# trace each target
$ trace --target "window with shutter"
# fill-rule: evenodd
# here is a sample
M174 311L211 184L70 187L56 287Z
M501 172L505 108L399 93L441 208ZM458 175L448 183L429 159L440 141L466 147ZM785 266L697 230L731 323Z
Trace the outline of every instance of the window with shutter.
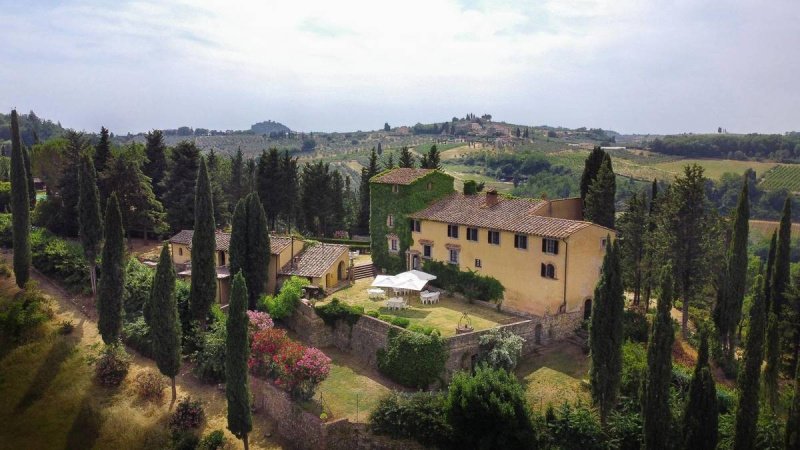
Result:
M546 265L543 263L541 263L541 275L542 277L546 277Z

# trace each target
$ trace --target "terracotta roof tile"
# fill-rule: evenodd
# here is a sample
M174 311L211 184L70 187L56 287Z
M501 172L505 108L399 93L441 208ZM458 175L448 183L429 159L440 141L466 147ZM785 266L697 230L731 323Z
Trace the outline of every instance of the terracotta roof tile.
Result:
M278 254L288 246L290 245L291 239L288 237L270 235L270 250L271 254ZM191 249L193 233L193 230L182 230L170 238L168 242L178 244L186 245ZM217 231L215 235L216 237L216 251L229 251L230 239L230 233Z
M428 207L416 213L410 215L411 218L429 220L475 227L487 228L552 238L566 238L575 232L591 225L589 222L541 216L533 213L545 201L536 199L516 198L508 198L498 194L497 203L491 206L486 203L486 194L466 195L455 193L432 204Z
M348 246L336 244L317 243L305 249L297 258L293 268L291 261L284 266L278 273L284 275L294 275L313 278L323 276L341 256L349 251Z
M396 168L381 174L374 176L370 181L374 183L409 185L418 179L423 177L434 171L433 169L401 168Z

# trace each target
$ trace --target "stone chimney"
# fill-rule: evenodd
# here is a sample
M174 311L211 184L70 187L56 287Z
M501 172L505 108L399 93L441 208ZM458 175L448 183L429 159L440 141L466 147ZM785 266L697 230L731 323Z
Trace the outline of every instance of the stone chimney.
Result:
M492 188L486 192L486 203L488 207L492 207L496 205L499 201L499 197L497 192L496 189Z

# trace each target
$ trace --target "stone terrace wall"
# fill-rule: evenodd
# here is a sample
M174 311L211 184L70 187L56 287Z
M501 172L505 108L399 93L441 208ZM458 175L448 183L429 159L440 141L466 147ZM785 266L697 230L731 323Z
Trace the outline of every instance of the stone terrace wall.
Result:
M414 441L396 440L383 436L377 436L369 433L365 424L353 423L346 419L342 419L325 422L314 414L303 409L291 399L288 393L259 378L250 377L251 389L256 406L277 423L275 432L288 442L294 448L305 450L330 449L337 450L380 450L403 449L417 450L424 448Z
M525 339L522 351L523 356L533 353L539 348L553 342L565 339L571 335L580 325L583 320L583 313L579 311L570 313L564 313L556 315L536 316L516 323L499 326L498 328L509 330ZM445 366L448 380L457 370L466 370L472 367L473 360L479 353L479 338L490 330L483 330L454 336L448 339L449 356Z
M373 367L377 368L377 350L387 347L389 330L393 328L400 330L400 328L364 314L352 327L344 323L339 323L333 328L326 325L306 300L302 300L292 315L284 320L285 324L311 345L318 347L334 346L357 357Z

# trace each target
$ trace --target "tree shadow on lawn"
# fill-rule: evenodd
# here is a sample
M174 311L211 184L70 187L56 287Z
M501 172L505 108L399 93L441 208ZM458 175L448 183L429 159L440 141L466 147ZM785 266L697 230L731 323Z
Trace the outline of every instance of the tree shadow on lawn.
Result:
M115 387L106 387L98 386L93 379L91 386L85 392L78 411L67 435L65 449L86 449L93 448L95 443L100 436L103 424L106 418L102 411L104 399L111 399L122 389L122 385Z
M57 333L51 337L54 341L43 361L36 372L28 388L13 411L17 414L21 414L36 402L42 398L58 375L64 362L75 352L82 333L83 319L75 328L72 336L63 336Z

